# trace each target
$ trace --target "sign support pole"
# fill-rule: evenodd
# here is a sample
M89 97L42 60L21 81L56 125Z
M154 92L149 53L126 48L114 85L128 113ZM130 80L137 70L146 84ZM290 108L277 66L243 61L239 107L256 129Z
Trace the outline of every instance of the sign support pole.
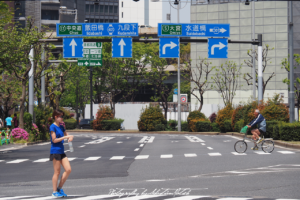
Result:
M34 51L33 46L32 46L29 56L30 56L31 66L31 68L29 72L29 94L28 99L29 97L28 101L29 105L28 110L31 115L32 115L33 121L34 123Z
M258 48L258 98L259 104L261 104L263 99L263 86L262 69L262 34L258 34L258 39L259 43Z
M42 73L41 82L41 101L42 105L45 105L45 72L43 69ZM43 45L42 50L42 63L44 63L45 59L45 50Z
M178 96L177 100L178 102L178 132L181 132L181 99L180 84L180 53L179 51L178 64ZM179 11L180 7L179 9L180 1L179 4L177 6L177 23L179 23L179 13L180 15ZM180 37L178 37L179 39L179 46L180 44Z
M90 119L94 120L93 119L93 90L92 83L93 73L93 69L94 68L90 67Z
M289 1L289 39L288 37L289 43L289 58L290 70L289 77L290 75L289 98L289 109L290 119L290 123L294 122L295 118L295 102L294 83L294 68L293 64L294 60L293 51L293 2L291 1Z
M256 101L256 76L255 59L255 45L252 44L252 54L253 58L252 62L253 60L252 66L253 64L252 74L253 78L252 82L253 86L253 101ZM255 39L255 1L250 2L252 3L252 38L254 42Z

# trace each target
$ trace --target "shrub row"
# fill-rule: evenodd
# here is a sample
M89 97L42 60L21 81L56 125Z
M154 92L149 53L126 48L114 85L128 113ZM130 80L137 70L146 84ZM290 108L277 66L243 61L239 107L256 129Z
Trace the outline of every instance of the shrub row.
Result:
M68 130L75 129L77 124L77 121L73 118L69 118L71 119L65 119L64 121L66 130Z
M113 119L111 120L103 120L102 123L102 129L105 130L116 130L120 129L121 125L121 123L125 120L121 119Z

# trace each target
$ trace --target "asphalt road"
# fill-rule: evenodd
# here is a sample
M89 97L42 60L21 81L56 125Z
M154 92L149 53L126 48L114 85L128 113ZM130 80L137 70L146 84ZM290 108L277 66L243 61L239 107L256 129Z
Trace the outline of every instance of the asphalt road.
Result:
M73 142L74 152L69 152L67 141L64 146L72 167L72 172L64 187L64 191L73 199L171 199L226 199L234 197L238 200L247 199L300 199L300 151L276 147L270 155L260 151L251 151L252 144L248 143L248 149L245 154L235 154L233 145L239 139L231 136L185 135L137 134L108 134L74 133L75 137ZM49 199L52 192L52 183L53 167L49 159L50 142L37 145L29 146L1 146L0 151L0 199Z

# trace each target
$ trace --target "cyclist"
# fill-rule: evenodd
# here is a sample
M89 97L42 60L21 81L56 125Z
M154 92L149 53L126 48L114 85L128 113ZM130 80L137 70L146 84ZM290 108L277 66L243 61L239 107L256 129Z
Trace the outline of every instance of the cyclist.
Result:
M254 142L254 147L250 149L254 150L258 150L258 148L257 144L261 142L262 140L262 138L258 136L261 134L264 134L266 131L266 123L265 118L261 115L259 110L257 108L254 113L255 117L255 119L248 124L248 128L250 128L257 124L258 125L258 129L255 129L251 130L253 140L256 140L256 142Z

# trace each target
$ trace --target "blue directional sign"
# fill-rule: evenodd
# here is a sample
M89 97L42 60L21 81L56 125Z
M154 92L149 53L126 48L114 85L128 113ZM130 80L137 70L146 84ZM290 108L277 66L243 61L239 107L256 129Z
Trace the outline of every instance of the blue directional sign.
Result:
M64 38L63 41L63 57L66 58L82 58L84 57L83 48L83 38Z
M123 36L121 37L130 36L137 36L139 35L138 28L138 23L57 23L56 25L57 37L74 36L82 36L86 37L91 36L89 37L102 36Z
M208 41L208 58L228 58L228 39L214 38L209 38Z
M180 52L179 53L180 47L180 43L179 38L160 38L159 41L159 54L160 58L179 58Z
M158 23L158 36L162 37L163 36L170 36L189 37L230 37L230 24L182 24L162 23Z
M117 58L131 58L132 56L132 38L112 38L112 57Z

